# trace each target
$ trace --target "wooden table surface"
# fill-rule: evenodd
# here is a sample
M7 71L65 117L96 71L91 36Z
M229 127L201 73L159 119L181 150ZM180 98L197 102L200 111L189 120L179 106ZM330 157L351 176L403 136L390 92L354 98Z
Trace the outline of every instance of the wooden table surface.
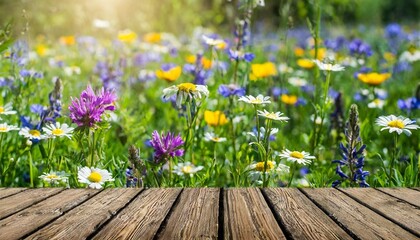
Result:
M420 188L348 188L344 189L324 188L317 189L271 188L262 189L256 188L195 188L109 189L102 190L46 188L38 189L10 188L0 188L0 240L21 239L323 239L400 239L404 240L420 239Z

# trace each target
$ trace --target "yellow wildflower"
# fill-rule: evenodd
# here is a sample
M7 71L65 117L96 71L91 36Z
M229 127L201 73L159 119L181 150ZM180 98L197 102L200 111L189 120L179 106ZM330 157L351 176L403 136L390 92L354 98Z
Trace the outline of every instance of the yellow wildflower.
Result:
M281 101L286 104L289 105L295 105L297 102L298 101L298 97L294 95L290 95L284 94L282 95L281 96Z
M150 43L159 43L161 40L161 33L157 33L154 32L146 34L143 38L144 41Z
M359 80L369 85L373 86L377 86L379 85L386 80L391 77L391 73L382 73L373 72L369 73L359 73L357 76Z
M308 69L312 69L315 65L315 64L312 60L308 59L298 59L297 61L297 65L303 68Z
M59 38L59 42L63 45L74 45L76 41L75 36L71 35L67 36L63 36Z
M118 34L118 38L121 42L132 43L137 39L137 34L134 32L130 30L123 30L125 31L120 31Z
M274 63L270 62L265 62L267 63L257 64L253 64L251 65L251 69L250 80L255 81L261 78L263 78L276 75L277 73L276 67Z
M204 113L204 119L206 123L210 126L216 127L218 126L225 125L228 121L224 113L220 111L212 111L206 110Z

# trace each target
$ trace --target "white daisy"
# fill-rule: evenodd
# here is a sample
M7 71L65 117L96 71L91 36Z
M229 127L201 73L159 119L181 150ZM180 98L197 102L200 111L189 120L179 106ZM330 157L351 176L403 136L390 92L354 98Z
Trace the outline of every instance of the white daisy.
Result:
M81 183L87 183L89 188L97 189L101 189L103 184L108 181L114 181L111 174L106 170L90 167L92 168L86 167L84 167L78 170L78 181Z
M306 80L300 77L290 77L288 80L289 83L294 86L298 87L302 87L307 85L308 84Z
M287 149L285 149L278 155L282 158L286 159L287 161L296 162L300 164L306 165L306 164L310 163L312 159L316 159L315 158L314 156L310 156L310 154L304 151L301 152L297 151L291 151Z
M16 114L16 111L12 110L13 109L11 103L8 103L4 105L5 106L0 105L0 115L11 115Z
M67 181L68 177L68 173L67 175L64 171L59 172L51 171L49 173L45 173L45 171L39 178L46 182L54 184L58 182L65 181Z
M248 166L247 169L259 172L264 172L264 168L265 162L263 161L255 163L254 163ZM266 170L266 172L269 172L276 169L276 162L272 161L267 161Z
M243 96L238 99L239 101L243 101L250 104L259 105L264 104L271 103L270 98L269 96L264 96L260 94L256 97L252 96L253 95Z
M64 124L60 124L59 122L54 123L56 124L52 124L52 123L43 128L43 130L47 135L47 137L52 138L60 137L64 136L70 139L72 135L74 128L70 127L65 123Z
M314 63L316 63L320 70L327 71L343 71L346 69L343 66L338 64L324 63L318 60L313 60Z
M385 101L377 98L378 99L375 99L371 102L367 104L368 108L377 108L382 109L385 103Z
M204 140L207 141L219 142L223 142L227 140L226 138L221 137L217 137L214 133L206 132L204 136Z
M204 35L203 34L202 38L207 45L214 46L218 46L226 43L224 42L226 41L219 39L211 38Z
M389 116L381 116L376 120L376 124L383 127L381 131L388 129L390 133L395 132L397 132L399 135L404 132L408 137L412 134L410 130L415 130L420 128L418 125L414 124L416 122L412 120L411 119L400 116L396 117L395 115L391 115Z
M187 162L183 163L178 163L175 167L174 165L173 173L174 173L180 176L190 175L191 178L195 173L196 173L204 168L203 166L197 166L197 167L190 162Z
M259 116L262 116L266 118L278 121L283 121L287 122L289 119L288 117L282 116L284 114L280 112L268 112L268 111L264 109L263 111L257 110Z
M19 130L20 128L16 126L10 125L9 125L6 123L1 123L0 126L0 133L5 132L7 132L15 130Z
M35 129L29 129L28 127L24 127L19 131L19 135L22 135L27 138L32 140L33 139L39 140L44 139L47 137L41 133L39 130Z
M200 99L204 96L209 96L209 92L206 85L197 85L190 83L180 83L182 84L172 86L163 90L163 98L166 99L176 94L176 105L181 108L181 103L188 98L192 99L193 98L195 99L200 98Z

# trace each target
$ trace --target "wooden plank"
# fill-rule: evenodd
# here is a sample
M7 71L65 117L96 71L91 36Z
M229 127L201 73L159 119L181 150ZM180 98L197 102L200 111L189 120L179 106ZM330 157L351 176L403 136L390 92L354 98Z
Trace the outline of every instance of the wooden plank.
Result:
M265 201L259 189L255 188L239 188L235 189L226 189L223 194L224 196L224 239L285 239L284 235L269 207Z
M215 188L188 188L183 191L180 197L180 200L176 207L171 214L165 227L157 239L217 239L218 235L219 199L220 190Z
M75 207L93 195L97 193L97 191L86 189L69 189L71 190L66 190L58 194L51 197L47 200L34 205L20 212L0 221L0 239L19 239L27 235L51 221L62 215L69 210Z
M31 235L25 239L85 239L97 229L101 227L101 225L117 213L118 210L122 208L139 193L139 189L107 189L101 192L79 206L73 209L45 227Z
M420 209L407 203L399 201L399 200L377 190L369 188L362 189L358 188L347 188L341 190L366 205L370 208L384 216L385 216L405 228L419 237L420 237Z
M410 188L415 190L417 191L420 191L420 187L412 187L414 188Z
M321 240L328 239L354 239L349 235L321 210L303 194L298 189L274 188L268 188L263 190L280 218L282 223L290 234L293 239L317 239Z
M416 237L392 222L376 213L368 208L360 204L340 191L333 189L311 189L305 188L301 189L326 212L339 223L360 239L372 240L377 239L417 239Z
M4 189L0 190L0 199L7 197L11 195L13 195L23 191L27 189L25 188L2 188Z
M93 237L93 239L153 239L161 224L181 191L181 189L160 189L150 189L146 190L125 208L116 216Z
M17 212L41 201L51 196L64 190L60 188L44 188L42 189L30 189L8 197L0 200L0 220L13 214Z
M420 192L418 191L406 188L378 188L378 190L379 190L393 196L394 197L401 199L407 202L420 208Z

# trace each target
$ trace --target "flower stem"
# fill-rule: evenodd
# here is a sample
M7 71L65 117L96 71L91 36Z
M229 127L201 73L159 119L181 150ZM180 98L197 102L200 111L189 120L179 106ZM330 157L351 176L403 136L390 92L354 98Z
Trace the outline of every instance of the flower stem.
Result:
M29 149L28 154L29 161L30 175L30 187L33 188L34 186L34 180L33 165L33 161L31 151L31 149Z
M296 162L294 162L292 166L291 172L290 173L290 177L288 182L287 187L290 187L292 183L295 172L296 166Z

